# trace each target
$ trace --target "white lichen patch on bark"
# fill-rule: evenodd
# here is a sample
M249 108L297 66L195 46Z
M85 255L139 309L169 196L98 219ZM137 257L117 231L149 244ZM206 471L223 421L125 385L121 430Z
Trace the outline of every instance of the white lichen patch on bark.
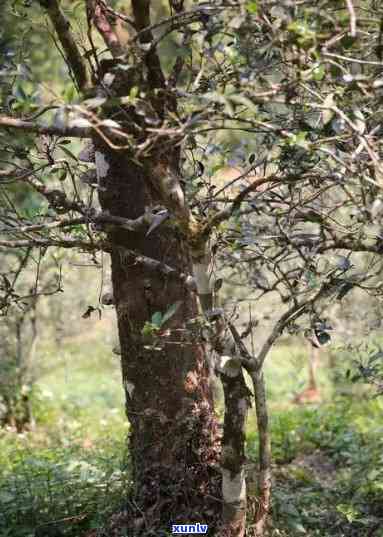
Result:
M239 360L234 357L227 355L219 355L216 360L216 366L217 370L226 375L232 378L236 377L239 373L241 369L241 364Z
M247 414L248 406L248 402L246 398L241 398L238 403L238 411L240 415L244 416Z
M180 177L169 168L165 174L160 174L159 178L159 182L162 193L164 197L170 204L170 205L176 213L179 213L179 216L188 216L185 213L185 197L180 182Z
M129 395L130 398L132 398L135 387L136 386L132 383L128 381L125 381L124 386L125 384L125 389Z
M203 295L211 294L212 284L209 272L209 262L205 263L193 263L193 273L197 289L198 294Z
M102 152L96 150L95 155L95 161L97 172L97 174L98 180L102 179L108 175L109 169L110 167L105 156Z
M230 471L226 469L222 468L222 488L223 498L226 503L244 502L246 499L246 488L245 473L243 469L238 473L232 476Z
M173 202L178 204L180 208L184 208L185 204L185 197L182 189L179 183L175 183L177 184L173 184L169 192L170 197Z

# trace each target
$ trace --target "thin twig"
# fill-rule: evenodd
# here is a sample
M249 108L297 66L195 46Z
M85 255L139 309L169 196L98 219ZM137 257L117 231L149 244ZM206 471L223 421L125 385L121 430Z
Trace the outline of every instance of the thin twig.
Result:
M350 33L351 37L355 37L356 35L356 17L355 10L353 5L352 0L345 0L346 2L347 8L349 12L350 18Z

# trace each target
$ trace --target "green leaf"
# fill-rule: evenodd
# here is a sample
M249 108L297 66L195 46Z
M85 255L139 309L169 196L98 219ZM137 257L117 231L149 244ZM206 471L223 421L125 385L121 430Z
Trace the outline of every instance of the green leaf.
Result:
M301 522L293 521L289 521L289 525L291 528L291 529L295 530L296 533L303 534L307 534L307 532Z
M176 48L176 55L177 57L186 58L190 56L191 54L191 47L181 46Z
M301 147L304 149L308 149L309 147L309 141L306 140L307 136L308 133L304 131L301 131L296 134L293 134L289 140L288 139L288 144L291 146L296 146Z
M257 14L258 8L257 1L253 0L247 2L246 7L247 11L252 14Z
M28 100L28 97L20 83L18 83L15 87L13 91L13 95L15 96L18 101L23 101L21 102Z
M76 157L67 147L63 146L61 146L60 149L68 156L76 161L78 161L77 155Z
M133 86L130 91L129 96L131 99L135 99L137 96L139 92L139 88L137 86Z
M161 325L162 325L168 321L176 312L179 308L182 303L182 301L177 301L169 307L167 311L163 314Z
M68 84L63 93L63 98L65 103L72 103L74 100L76 96L76 91L75 86L71 83L69 84Z
M325 70L324 65L320 65L314 69L313 72L313 76L314 80L319 81L320 81L324 78L325 74Z
M141 332L144 337L152 337L157 330L158 332L158 327L152 324L153 323L146 322Z
M220 278L216 280L214 284L214 291L217 293L221 288L223 284L223 280L224 279Z
M162 325L163 321L163 317L161 312L159 311L158 311L154 313L151 318L151 323L155 326L159 328Z
M67 169L64 169L61 173L58 178L60 182L66 181L65 180L67 177Z
M343 514L346 518L349 523L353 522L359 518L359 514L358 512L353 505L349 504L338 504L336 507L337 511Z

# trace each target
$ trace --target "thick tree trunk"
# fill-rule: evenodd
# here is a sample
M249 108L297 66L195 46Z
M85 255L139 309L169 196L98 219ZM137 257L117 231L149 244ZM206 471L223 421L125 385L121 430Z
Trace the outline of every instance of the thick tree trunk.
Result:
M134 495L135 503L144 515L145 527L172 529L170 524L199 522L209 524L209 534L220 513L221 506L218 499L219 483L217 430L213 406L212 389L204 347L187 328L187 322L198 315L196 297L181 280L167 278L138 264L123 249L128 248L173 267L184 273L191 273L192 267L189 252L185 242L177 229L162 225L148 235L119 229L109 231L109 238L113 241L112 262L113 291L118 323L121 351L123 381L126 397L126 409L131 428L129 445L135 491ZM141 166L135 163L123 152L114 152L98 140L95 153L102 209L111 214L131 219L141 216L147 207L158 204L151 174L153 164L148 162ZM173 316L157 330L152 330L148 324L155 312L165 313L174 304L180 305Z

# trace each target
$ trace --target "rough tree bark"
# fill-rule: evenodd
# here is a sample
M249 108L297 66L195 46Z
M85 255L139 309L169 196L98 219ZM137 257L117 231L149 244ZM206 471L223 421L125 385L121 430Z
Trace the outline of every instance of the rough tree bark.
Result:
M187 321L198 316L196 296L183 282L146 269L124 255L124 248L131 249L176 268L181 272L192 273L190 253L184 239L176 228L160 227L149 234L118 230L110 232L109 237L113 244L112 258L112 274L114 298L120 338L123 380L126 397L126 410L131 425L130 448L136 501L154 527L168 527L173 523L191 521L208 523L212 529L221 507L217 499L219 475L214 466L217 462L218 449L217 434L209 372L203 345L192 338L186 327ZM113 151L98 139L96 143L96 159L100 189L100 199L103 209L112 215L133 219L142 215L147 207L157 205L150 187L153 183L151 162L147 162L140 166L133 162L127 153ZM143 328L155 312L165 313L172 304L180 304L177 310L159 332L143 335Z

